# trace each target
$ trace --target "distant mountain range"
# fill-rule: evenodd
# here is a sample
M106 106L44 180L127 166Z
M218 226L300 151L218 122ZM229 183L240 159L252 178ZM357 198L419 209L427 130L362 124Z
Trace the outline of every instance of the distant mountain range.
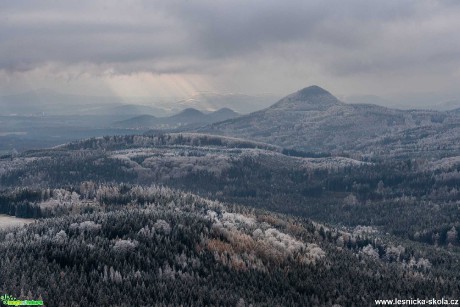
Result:
M232 109L239 113L244 114L256 111L269 106L271 102L275 101L281 97L273 94L265 94L251 95L235 93L223 93L203 92L193 95L186 99L180 100L174 103L175 107L182 109L185 108L194 108L204 110L218 110L227 107Z
M238 117L239 114L228 108L223 108L207 114L193 108L188 108L176 114L168 117L157 117L150 115L143 115L134 117L127 120L119 121L114 124L114 127L136 129L173 129L181 127L185 127L192 128L229 119Z
M44 146L70 140L75 138L97 136L103 134L115 134L137 133L136 130L159 130L192 131L245 138L317 154L348 155L355 157L365 156L369 157L386 155L402 157L410 156L448 156L460 153L460 143L457 138L460 133L460 108L446 112L423 110L401 110L369 104L346 104L318 86L311 86L285 97L273 105L261 110L242 116L228 108L220 108L216 111L208 113L192 108L181 109L181 105L200 105L202 110L212 110L225 102L238 106L237 99L242 99L239 106L252 99L234 94L220 95L213 93L200 94L191 100L177 102L167 110L165 104L154 107L146 105L127 104L119 98L85 96L62 94L47 90L40 90L21 94L0 97L0 121L2 125L1 137L2 144L0 149L7 150L13 148L28 149L27 143L39 138ZM171 112L176 108L178 113L171 116Z
M116 97L93 96L66 94L60 93L45 89L41 89L18 94L5 96L0 96L0 116L17 115L42 115L77 116L86 115L123 117L144 114L154 114L162 116L168 114L164 109L150 106L127 103L124 99Z
M195 94L185 99L174 97L128 97L106 96L94 96L59 93L48 89L38 89L18 94L0 96L0 116L18 115L23 116L49 115L70 116L88 115L101 116L117 116L119 120L140 115L153 115L159 117L168 116L188 108L193 108L201 110L214 111L228 107L242 114L250 113L268 106L273 101L280 97L270 94L250 95L230 93L224 94L208 92Z
M440 111L450 111L460 107L460 98L455 98L455 94L436 95L430 94L423 95L419 94L417 95L408 95L400 97L383 98L375 95L357 95L345 97L344 101L348 103L359 104L374 104L382 106L400 109L424 109Z
M438 155L449 155L460 152L460 143L458 139L460 132L460 116L454 112L442 112L422 110L400 110L367 104L347 104L342 102L325 90L317 86L311 86L294 93L282 99L270 107L247 115L217 123L198 129L199 132L241 137L287 147L295 148L311 152L329 152L335 154L393 155L404 156L410 152L421 155L428 152L434 152Z

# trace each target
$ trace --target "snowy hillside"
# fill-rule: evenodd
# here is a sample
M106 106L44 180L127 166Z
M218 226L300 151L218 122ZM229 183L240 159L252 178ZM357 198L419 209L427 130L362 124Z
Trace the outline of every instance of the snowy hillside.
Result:
M415 156L425 155L427 150L433 156L454 155L460 153L460 143L457 138L460 125L460 116L454 112L441 112L422 110L403 110L391 109L374 105L358 104L346 104L338 100L327 91L316 86L312 86L299 91L284 98L269 108L237 118L210 125L198 130L209 133L227 135L256 140L289 148L296 148L313 152L330 152L334 154L369 155L377 154L382 155L394 155L403 157L410 153Z

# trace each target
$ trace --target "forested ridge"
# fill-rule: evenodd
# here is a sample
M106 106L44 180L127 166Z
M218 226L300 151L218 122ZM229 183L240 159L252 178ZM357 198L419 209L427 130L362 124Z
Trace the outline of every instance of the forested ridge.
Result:
M7 228L0 231L0 290L22 298L41 298L50 306L249 306L372 306L375 299L400 297L437 298L457 298L460 293L459 203L458 198L460 163L453 157L435 161L423 159L354 159L319 153L307 153L249 141L196 134L157 134L140 136L108 137L86 140L50 149L26 152L14 157L5 156L0 161L0 214L36 219L34 223L22 228Z
M283 154L284 150L270 145L214 136L187 134L162 135L108 137L73 143L57 149L28 152L13 164L7 158L0 162L0 184L6 188L24 186L45 188L74 187L85 181L100 183L162 184L193 192L212 199L301 216L324 222L346 226L371 225L391 234L435 245L458 245L460 240L447 240L449 231L453 228L459 233L460 205L458 198L460 194L460 161L450 158L434 161L422 159L380 160L361 162L347 158L335 157L307 158ZM16 215L20 217L35 217L40 214L34 207L35 199L11 198L10 192L0 194L0 212ZM123 144L127 144L128 149L123 149Z
M412 296L421 297L435 294L454 298L460 291L458 280L458 255L445 252L433 257L429 249L396 246L375 237L365 229L356 229L351 233L304 220L236 206L229 207L217 202L159 187L96 186L79 192L98 195L95 201L102 208L99 212L69 214L89 200L84 197L70 205L59 216L40 220L26 228L0 232L2 258L0 263L1 288L25 296L40 297L50 306L122 306L183 305L199 306L208 305L233 306L237 305L272 306L334 305L372 305L373 299L381 297L393 297L402 293ZM130 195L130 202L105 207L123 194Z

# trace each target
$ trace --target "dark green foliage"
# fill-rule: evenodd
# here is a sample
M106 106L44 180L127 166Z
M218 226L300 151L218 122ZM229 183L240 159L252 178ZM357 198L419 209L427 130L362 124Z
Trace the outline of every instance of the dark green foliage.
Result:
M447 273L440 275L441 269L451 267L451 273L458 272L458 257L442 255L443 262L438 268L425 273L425 278L420 278L411 270L404 269L395 262L408 261L415 252L410 248L390 263L374 260L357 252L365 246L371 244L376 248L385 249L385 244L364 238L349 243L349 250L338 250L335 244L338 233L321 227L319 234L315 233L316 227L308 221L298 219L294 222L305 230L295 235L308 240L316 240L326 252L326 259L312 264L299 264L292 260L280 264L267 266L266 270L241 270L224 265L216 260L215 255L204 247L206 239L219 238L213 233L211 221L203 216L209 206L193 196L166 191L151 196L157 200L155 206L127 208L123 207L116 211L86 215L68 215L58 218L43 220L24 229L11 232L0 232L0 254L0 291L17 295L30 292L35 299L41 296L48 306L153 306L158 305L217 306L234 306L240 301L257 306L302 306L339 304L343 305L370 306L376 298L411 297L455 297L460 293L458 275ZM283 223L294 223L287 218L283 222L278 215L270 217L278 221L280 230L289 231ZM171 225L171 231L163 232L156 224L159 219ZM126 242L127 249L117 248L117 242ZM167 205L172 201L179 205L173 207ZM82 227L92 221L94 227ZM437 276L445 276L444 282L440 282ZM267 219L267 212L262 212L255 215L263 215ZM243 209L234 208L239 212L244 213ZM436 263L436 259L431 256L431 262ZM153 231L142 232L153 227Z
M57 149L28 152L12 161L0 161L0 213L22 217L40 218L38 222L20 230L0 232L0 290L18 296L29 291L37 298L40 294L50 306L178 306L234 306L242 302L256 306L333 306L368 306L377 298L442 297L459 297L460 260L459 255L460 235L460 165L456 164L439 167L426 160L401 159L397 160L367 159L371 163L336 164L333 156L311 162L306 153L263 144L213 136L178 134L153 134L145 136L105 137L73 143ZM218 232L207 214L212 209L220 218L227 212L246 214L303 242L315 243L327 256L313 263L301 263L292 254L282 261L254 252L261 260L257 268L244 269L253 250L239 250L223 232ZM175 192L152 184L166 185L230 204L244 205L209 208L211 203L193 195ZM160 219L169 225L166 230L155 224ZM150 236L141 235L153 227L157 229ZM360 233L360 225L370 226ZM215 242L214 251L206 244ZM248 226L247 236L255 231ZM243 242L248 237L238 234ZM310 218L323 224L314 224Z
M436 241L429 238L438 234L442 237L436 244L447 245L442 239L448 227L458 226L459 214L460 182L459 167L430 169L428 160L376 160L368 164L329 168L299 169L297 164L290 166L291 157L245 156L241 148L270 147L259 143L204 135L174 134L153 134L146 136L113 136L72 143L61 149L28 152L24 156L38 158L23 168L14 169L0 176L0 184L4 186L27 186L56 187L78 185L84 181L142 184L164 184L228 202L234 202L257 208L262 208L312 218L319 221L348 226L367 225L379 226L382 231L432 244ZM230 167L223 169L221 173L214 173L205 168L192 171L183 170L179 177L168 178L170 169L146 171L140 173L133 167L133 163L142 166L148 154L135 156L130 160L111 158L112 150L143 147L152 146L169 151L185 162L190 157L206 157L208 146L233 147ZM116 199L111 199L111 204L126 204L127 200L120 196ZM346 201L347 197L356 198L354 202ZM293 153L285 149L284 154ZM2 211L12 213L13 209ZM294 155L301 153L294 150Z
M36 203L40 201L46 200L45 194L40 190L33 190L25 188L26 189L17 189L13 191L4 193L0 193L0 214L5 214L23 218L38 218L42 216L41 209Z

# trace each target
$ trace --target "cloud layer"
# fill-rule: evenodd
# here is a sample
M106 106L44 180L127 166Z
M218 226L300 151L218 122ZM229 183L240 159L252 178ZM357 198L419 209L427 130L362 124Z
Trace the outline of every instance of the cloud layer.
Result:
M32 83L42 75L44 80L58 79L63 82L74 82L81 85L119 76L131 76L134 83L136 74L171 75L187 78L192 82L197 75L204 90L253 91L272 91L285 93L310 83L318 83L344 94L370 92L377 93L426 90L453 90L460 80L460 41L457 36L460 25L460 6L457 1L406 0L371 1L361 0L299 1L256 0L136 1L107 0L57 1L51 0L17 1L5 0L0 3L0 76L4 84Z

